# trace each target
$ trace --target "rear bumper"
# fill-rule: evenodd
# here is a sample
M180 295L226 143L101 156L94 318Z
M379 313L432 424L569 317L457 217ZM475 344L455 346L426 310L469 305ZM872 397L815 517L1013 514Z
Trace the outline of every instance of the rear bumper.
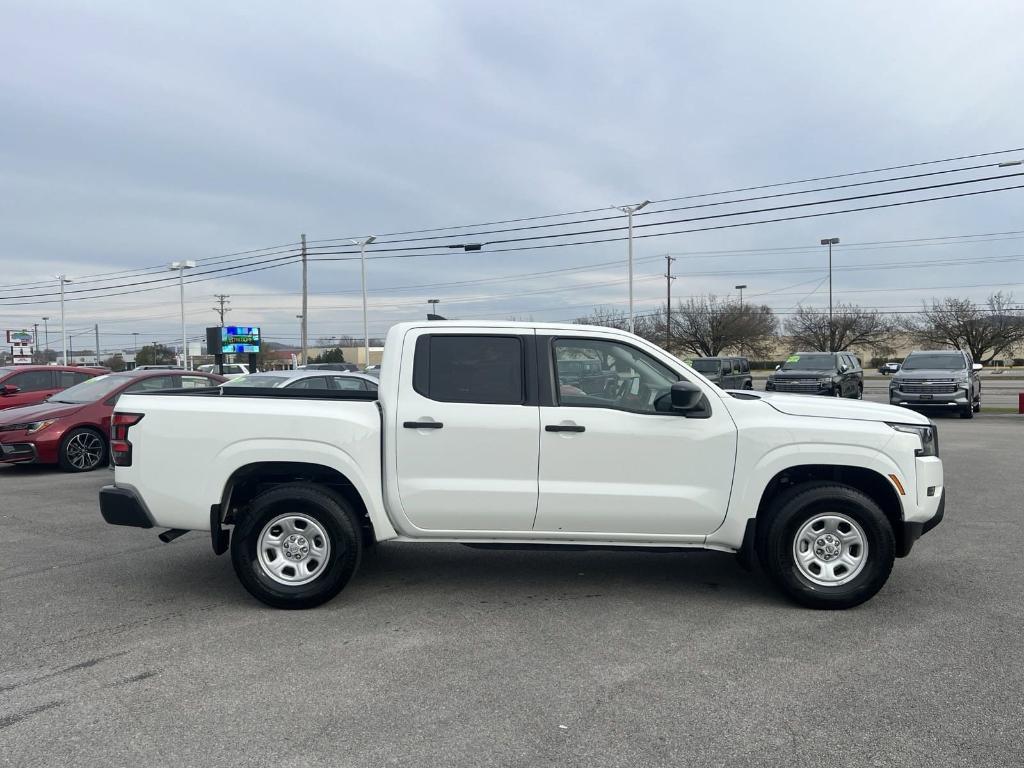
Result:
M108 524L145 528L153 528L154 524L151 516L143 501L133 489L114 486L104 486L99 493L99 498L101 515Z
M904 522L902 535L897 543L897 557L904 557L908 555L917 539L930 531L942 522L945 509L945 489L943 488L935 514L930 519L923 522Z

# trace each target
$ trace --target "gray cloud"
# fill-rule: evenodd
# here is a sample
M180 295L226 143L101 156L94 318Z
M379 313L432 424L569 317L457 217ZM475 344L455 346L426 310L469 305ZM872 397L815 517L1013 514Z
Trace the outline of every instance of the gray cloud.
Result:
M0 220L4 285L42 281L61 271L77 276L156 265L293 241L300 232L324 238L551 213L868 168L1024 144L1015 29L1023 16L1017 3L873 2L844 5L801 2L706 4L489 3L289 4L71 4L39 2L7 9L0 63ZM622 257L624 246L609 245L503 254L462 254L371 263L372 330L421 315L427 294L439 296L452 314L567 319L596 303L623 302L622 265L515 281L415 290L375 289L468 280L607 262ZM1021 193L1012 192L918 207L639 241L639 258L666 253L811 245L828 233L856 242L1020 229ZM824 271L821 253L680 258L676 294L726 293L739 281L781 310L793 305ZM878 306L913 306L941 286L987 284L959 292L981 298L994 284L1024 282L1024 270L1011 262L886 271L836 271L836 289L847 299ZM211 293L232 293L235 319L264 323L271 335L296 337L299 278L296 266L197 284L189 289L190 324L197 330L213 319ZM162 291L68 303L73 328L100 322L112 347L133 331L174 337L177 295L171 283ZM312 334L352 333L359 329L357 263L320 261L313 265ZM1022 240L991 243L836 253L836 265L1024 253ZM654 308L663 292L659 259L638 262L639 307ZM0 305L0 326L30 323L56 305ZM787 267L820 270L786 274L756 274ZM738 275L696 275L730 269Z

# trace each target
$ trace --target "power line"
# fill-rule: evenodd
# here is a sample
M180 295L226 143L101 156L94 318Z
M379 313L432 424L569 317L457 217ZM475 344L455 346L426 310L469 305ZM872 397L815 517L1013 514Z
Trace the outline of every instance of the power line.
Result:
M690 210L787 197L809 195L814 193L896 182L987 168L999 167L998 163L983 164L873 180L794 191L696 204L657 210L643 210L636 213L636 217L659 215L677 211ZM607 221L621 221L623 216L619 213L602 216L567 221L506 228L393 240L378 240L378 245L395 244L454 238L465 238L470 239L485 235L563 227ZM449 247L437 243L434 247ZM333 246L318 246L320 250Z
M276 263L265 266L235 271L231 275L223 276L190 278L184 281L188 285L211 280L215 280L277 268L291 264L298 263L297 257L293 257L291 261L284 263ZM163 289L174 286L162 285L161 286L109 293L102 296L80 296L68 298L64 301L78 301L133 294ZM44 304L53 304L53 299L45 301L18 302L8 305L0 302L0 306L24 306ZM198 273L202 276L218 270L212 270L208 272ZM112 286L116 289L129 286ZM3 301L7 301L6 297Z
M299 253L295 247L287 247L292 244L276 246L209 257L201 257L194 260L198 262L215 263L230 263L254 258L251 254L258 254L262 257L277 255L287 253ZM131 277L168 269L166 264L142 267L119 271L81 275L75 278L75 284L90 284L98 282L107 282L117 276ZM23 283L0 285L0 288L16 288L21 289L50 286L53 282L52 278L29 283Z
M1012 185L1005 187L1001 187L897 202L827 211L728 224L724 224L664 232L658 232L635 235L635 239L667 236L719 230L791 221L898 207L980 195L1024 188L1024 185ZM564 243L555 243L494 249L484 252L492 254L600 244L625 241L626 237L608 237ZM383 253L378 255L370 255L367 259L382 259L413 258L445 255L448 251L433 253ZM352 252L344 251L345 257L323 257L311 259L313 261L350 261L354 258L346 255ZM731 215L743 215L749 212L738 212ZM393 249L402 251L419 249Z
M745 187L666 198L651 201L655 204L761 190L872 174L974 159L1024 151L1024 146L981 153L969 154L939 159L902 164L867 170L856 171ZM606 211L613 206L604 206L559 213L490 221L476 224L458 225L384 233L379 237L389 237L447 231L477 227L534 221ZM308 241L312 243L347 241L358 236L357 235Z

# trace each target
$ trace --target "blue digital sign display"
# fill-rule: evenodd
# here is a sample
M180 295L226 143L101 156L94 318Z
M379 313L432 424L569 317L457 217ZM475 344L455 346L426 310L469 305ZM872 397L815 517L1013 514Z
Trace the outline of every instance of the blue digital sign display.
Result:
M261 349L260 327L226 326L221 329L221 354L250 353L259 353Z

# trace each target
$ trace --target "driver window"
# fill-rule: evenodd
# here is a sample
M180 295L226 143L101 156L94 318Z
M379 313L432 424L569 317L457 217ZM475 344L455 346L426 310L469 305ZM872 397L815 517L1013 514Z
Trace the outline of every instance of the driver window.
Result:
M555 371L558 383L558 403L563 406L603 407L643 413L658 413L654 403L658 398L669 393L672 384L680 377L645 353L623 343L586 339L558 339L553 344Z

